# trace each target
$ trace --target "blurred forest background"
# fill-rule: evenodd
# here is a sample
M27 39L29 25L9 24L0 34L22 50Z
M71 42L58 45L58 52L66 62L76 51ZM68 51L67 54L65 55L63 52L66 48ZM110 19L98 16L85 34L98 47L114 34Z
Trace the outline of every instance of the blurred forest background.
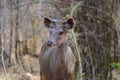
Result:
M43 17L57 18L58 19L62 20L66 19L70 17L73 17L75 21L75 28L69 34L70 39L69 43L73 50L75 54L76 58L76 67L75 71L74 78L73 80L120 80L120 0L0 0L0 80L40 80L39 73L39 64L37 58L37 57L40 52L41 45L43 44L44 40L48 37L48 33L46 29L44 27L43 21Z

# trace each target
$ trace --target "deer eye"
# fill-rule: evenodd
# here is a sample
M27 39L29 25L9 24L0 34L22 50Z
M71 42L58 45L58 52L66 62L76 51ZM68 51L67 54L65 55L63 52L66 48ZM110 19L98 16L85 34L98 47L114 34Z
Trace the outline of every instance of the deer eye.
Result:
M58 35L61 35L65 32L62 31L58 33L60 34Z

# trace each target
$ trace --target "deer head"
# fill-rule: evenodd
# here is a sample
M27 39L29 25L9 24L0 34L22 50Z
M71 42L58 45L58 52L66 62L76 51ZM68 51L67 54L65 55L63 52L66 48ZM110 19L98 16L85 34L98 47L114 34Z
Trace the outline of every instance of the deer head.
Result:
M69 31L69 30L73 28L74 24L74 22L72 18L67 19L69 20L63 21L58 21L54 19L44 18L44 23L46 28L48 29L50 36L48 39L47 44L46 42L47 46L51 47L52 46L59 46L63 43L67 41L67 34Z

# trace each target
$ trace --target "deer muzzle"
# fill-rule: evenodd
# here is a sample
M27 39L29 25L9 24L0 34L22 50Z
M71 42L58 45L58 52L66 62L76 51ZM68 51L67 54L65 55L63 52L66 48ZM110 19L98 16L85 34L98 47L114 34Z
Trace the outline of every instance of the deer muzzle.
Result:
M48 42L47 40L47 46L51 47L53 43L53 42L49 40Z

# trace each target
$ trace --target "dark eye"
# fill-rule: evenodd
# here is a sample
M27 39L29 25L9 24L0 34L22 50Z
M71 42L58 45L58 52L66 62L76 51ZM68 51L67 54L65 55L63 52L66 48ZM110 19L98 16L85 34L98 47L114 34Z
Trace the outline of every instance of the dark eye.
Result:
M62 31L58 33L60 34L58 35L61 35L65 32Z

